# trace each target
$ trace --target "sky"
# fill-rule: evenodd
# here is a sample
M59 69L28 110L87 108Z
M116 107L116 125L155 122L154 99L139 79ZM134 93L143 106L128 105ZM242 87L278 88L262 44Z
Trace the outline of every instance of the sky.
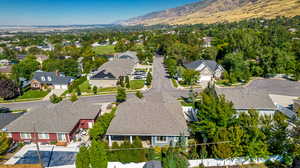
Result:
M80 24L109 24L119 20L123 20L152 12L166 9L197 1L198 0L0 0L0 25L57 25Z

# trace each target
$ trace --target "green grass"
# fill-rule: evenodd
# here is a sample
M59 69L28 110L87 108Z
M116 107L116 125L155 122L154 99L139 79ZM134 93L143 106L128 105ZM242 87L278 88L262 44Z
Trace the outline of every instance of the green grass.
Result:
M175 79L171 79L173 85L176 89L178 86L178 84L176 80Z
M92 92L91 87L88 80L87 80L78 86L80 87L79 88L81 92L91 93Z
M133 89L140 89L144 87L144 85L145 81L143 80L131 80L130 83L130 88Z
M99 87L98 92L112 92L117 91L117 88L115 87L109 87L105 88L100 88Z
M23 94L23 95L18 97L17 100L24 99L36 99L45 97L49 92L48 91L34 90L28 90L28 91Z
M115 53L114 47L113 45L109 45L107 46L102 46L94 47L93 50L94 50L96 54L103 55L107 55Z

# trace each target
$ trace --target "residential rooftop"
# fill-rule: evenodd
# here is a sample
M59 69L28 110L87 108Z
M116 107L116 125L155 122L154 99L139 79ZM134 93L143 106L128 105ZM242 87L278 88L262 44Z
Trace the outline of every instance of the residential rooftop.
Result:
M115 60L109 61L105 63L95 72L93 76L91 76L91 79L117 79L121 76L126 76L132 73L135 63L133 60L129 59L119 59Z
M170 96L165 93L159 92L154 92L141 99L134 97L129 99L125 102L120 104L117 111L116 115L112 121L107 131L107 135L126 135L155 136L175 136L188 135L187 125L182 110L180 103L174 98Z
M18 118L24 114L24 112L19 112L21 113L0 113L0 130L10 123Z
M31 109L23 115L6 126L7 132L34 132L34 131L42 133L50 133L54 132L67 133L71 132L74 127L80 119L95 119L99 113L101 109L101 105L96 103L95 104L89 103L81 103L78 101L73 103L68 100L65 100L60 103L56 104L50 104L42 107L36 108Z
M272 100L268 94L262 91L258 90L254 90L250 88L216 88L216 91L218 95L224 95L227 100L232 102L234 106L235 109L242 110L252 109L275 110L276 108Z

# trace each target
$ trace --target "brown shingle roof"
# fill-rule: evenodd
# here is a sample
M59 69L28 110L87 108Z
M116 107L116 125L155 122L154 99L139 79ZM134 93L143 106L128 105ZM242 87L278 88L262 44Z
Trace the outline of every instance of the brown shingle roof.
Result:
M155 92L141 99L134 97L119 105L116 116L112 121L107 131L107 135L157 135L168 136L179 136L183 134L188 135L187 125L183 115L182 108L179 102L175 99L164 93L159 92Z

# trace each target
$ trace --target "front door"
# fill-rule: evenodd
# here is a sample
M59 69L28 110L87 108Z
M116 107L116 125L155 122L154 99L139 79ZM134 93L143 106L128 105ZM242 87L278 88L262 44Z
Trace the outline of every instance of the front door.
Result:
M65 134L61 133L58 133L57 136L58 142L66 142L66 138Z

